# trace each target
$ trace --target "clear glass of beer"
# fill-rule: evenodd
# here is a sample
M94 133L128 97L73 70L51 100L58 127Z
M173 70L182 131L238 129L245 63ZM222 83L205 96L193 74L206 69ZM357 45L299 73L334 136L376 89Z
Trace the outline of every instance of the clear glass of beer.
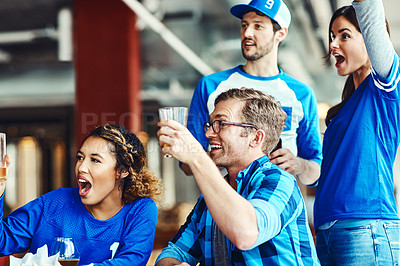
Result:
M161 107L163 108L159 108L159 117L160 121L167 120L174 120L180 123L185 126L186 126L188 113L188 108L186 107ZM169 158L173 156L168 154L167 154L163 156L167 158ZM168 146L168 144L164 144L164 147Z
M7 176L7 171L5 159L6 151L6 134L4 133L0 133L0 181L5 181Z

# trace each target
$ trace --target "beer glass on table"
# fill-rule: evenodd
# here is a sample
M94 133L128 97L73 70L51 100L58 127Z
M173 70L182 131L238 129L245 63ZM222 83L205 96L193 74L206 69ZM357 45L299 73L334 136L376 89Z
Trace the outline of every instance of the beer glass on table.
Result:
M80 258L80 255L77 248L73 238L69 237L55 237L52 244L50 255L54 255L58 253L59 255L58 262L63 266L77 266Z

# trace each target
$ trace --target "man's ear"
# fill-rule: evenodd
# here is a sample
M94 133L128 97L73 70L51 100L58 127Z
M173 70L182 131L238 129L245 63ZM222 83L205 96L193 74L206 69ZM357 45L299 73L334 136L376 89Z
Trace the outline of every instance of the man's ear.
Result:
M257 129L253 135L252 133L253 138L250 142L250 146L253 147L255 147L259 145L262 145L264 141L266 135L264 130L262 129Z
M286 37L288 32L288 29L286 28L282 28L278 30L275 34L276 39L279 43L283 41Z

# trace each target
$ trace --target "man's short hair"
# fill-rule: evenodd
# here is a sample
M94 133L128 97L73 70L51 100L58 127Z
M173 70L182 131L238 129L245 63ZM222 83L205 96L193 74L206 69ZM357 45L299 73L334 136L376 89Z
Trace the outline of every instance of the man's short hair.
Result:
M231 89L220 94L216 99L214 104L217 105L219 102L232 99L245 102L244 103L241 116L244 121L236 121L239 122L252 124L265 131L266 137L262 149L265 154L269 154L276 146L279 140L282 131L285 126L285 122L287 117L286 113L282 109L279 102L275 101L273 97L265 94L259 90L242 87L243 88L237 89L238 88ZM244 128L244 134L248 134L252 128Z

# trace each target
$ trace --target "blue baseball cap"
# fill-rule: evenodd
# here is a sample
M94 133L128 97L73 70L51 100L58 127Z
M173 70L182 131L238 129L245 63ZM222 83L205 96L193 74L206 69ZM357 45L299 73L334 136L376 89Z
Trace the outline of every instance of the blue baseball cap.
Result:
M234 5L230 10L231 14L235 16L240 19L242 19L244 14L249 11L258 11L264 14L279 24L283 28L289 28L291 20L291 15L289 10L285 3L281 0L252 0L248 5L244 4Z

